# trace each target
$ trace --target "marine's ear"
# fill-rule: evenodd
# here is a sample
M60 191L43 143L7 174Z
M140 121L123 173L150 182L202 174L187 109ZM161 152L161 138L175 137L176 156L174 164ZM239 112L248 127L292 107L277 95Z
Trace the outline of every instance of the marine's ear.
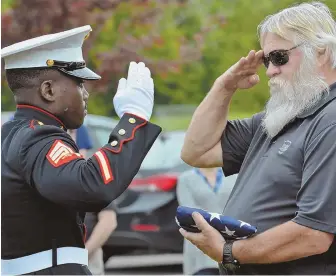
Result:
M41 83L39 91L42 98L46 101L51 102L55 101L56 97L55 88L53 87L53 83L54 84L52 80L46 80Z

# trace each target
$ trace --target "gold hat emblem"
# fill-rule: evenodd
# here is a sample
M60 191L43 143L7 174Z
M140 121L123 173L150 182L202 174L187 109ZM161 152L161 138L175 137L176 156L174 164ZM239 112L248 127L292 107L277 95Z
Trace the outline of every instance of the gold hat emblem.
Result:
M50 59L49 58L46 62L47 65L49 66L53 66L54 64L54 60Z

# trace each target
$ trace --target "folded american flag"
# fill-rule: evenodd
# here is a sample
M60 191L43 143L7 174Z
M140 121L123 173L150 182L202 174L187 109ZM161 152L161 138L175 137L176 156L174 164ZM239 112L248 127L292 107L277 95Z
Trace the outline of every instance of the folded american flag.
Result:
M231 217L222 215L217 213L212 213L201 209L188 207L184 206L178 206L176 213L176 222L179 226L187 231L192 232L200 232L195 223L192 217L192 213L196 212L200 213L209 224L221 233L224 238L229 239L244 239L249 237L257 232L257 228L243 221L237 220Z

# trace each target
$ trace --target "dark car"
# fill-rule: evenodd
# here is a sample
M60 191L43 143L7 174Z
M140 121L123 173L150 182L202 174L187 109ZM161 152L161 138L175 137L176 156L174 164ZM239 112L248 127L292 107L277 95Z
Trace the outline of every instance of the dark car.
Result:
M146 157L137 175L132 182L127 190L115 201L118 207L118 226L105 244L104 248L104 256L106 261L112 255L128 254L149 254L172 253L182 253L183 249L183 239L178 230L175 220L175 214L178 204L176 194L177 176L191 167L181 160L180 154L185 134L184 132L176 131L174 132L166 132L161 134Z

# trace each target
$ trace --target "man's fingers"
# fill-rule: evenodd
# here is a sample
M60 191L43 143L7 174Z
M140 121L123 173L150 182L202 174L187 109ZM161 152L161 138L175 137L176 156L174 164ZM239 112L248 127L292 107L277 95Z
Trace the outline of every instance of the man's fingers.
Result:
M137 68L137 63L133 61L131 62L130 63L128 71L128 79L136 74L138 69Z
M256 74L253 75L249 77L249 82L252 84L257 84L259 81L259 76Z
M182 235L182 236L188 240L193 243L197 240L199 239L199 235L203 235L201 233L197 233L189 232L182 228L180 228L179 231Z
M243 58L239 58L241 59L229 69L232 75L233 73L233 75L239 73L244 67L247 61L245 57L241 57Z
M146 68L145 67L145 64L143 62L139 62L138 65L139 70L142 69Z
M248 63L249 63L253 62L255 55L255 50L251 50L246 58L247 58Z
M147 80L146 78L145 86L146 90L148 93L148 94L152 95L154 90L154 82L152 78L148 78Z
M259 50L256 54L255 56L258 61L262 60L262 58L264 55L264 54L263 50Z
M150 68L145 67L144 70L145 76L149 77L150 78L151 77L151 73L149 69Z
M244 58L240 59L243 60L242 64L244 69L253 68L257 67L258 66L262 63L263 51L261 50L260 49L257 53L255 50L251 50L248 55Z
M195 223L197 226L201 231L209 229L209 227L211 227L203 217L202 215L196 212L195 211L192 215L193 219L194 219Z
M141 79L147 79L151 78L151 73L150 71L143 62L139 62L137 65L137 63L132 61L130 64L128 71L128 80L135 78L140 76Z
M147 81L151 78L151 74L149 69L147 67L143 67L139 65L138 68L138 72L142 79ZM144 64L143 66L145 66Z
M119 81L117 89L117 92L122 90L126 89L127 81L125 78L121 78Z
M253 66L256 67L262 64L263 63L263 59L262 59L264 55L264 54L263 50L259 50L255 55L254 62L253 61Z
M241 57L239 61L232 67L232 73L238 73L236 74L242 73L241 75L245 75L241 72L254 68L255 68L261 64L262 64L263 51L261 50L260 49L257 53L255 50L251 50L246 57Z

